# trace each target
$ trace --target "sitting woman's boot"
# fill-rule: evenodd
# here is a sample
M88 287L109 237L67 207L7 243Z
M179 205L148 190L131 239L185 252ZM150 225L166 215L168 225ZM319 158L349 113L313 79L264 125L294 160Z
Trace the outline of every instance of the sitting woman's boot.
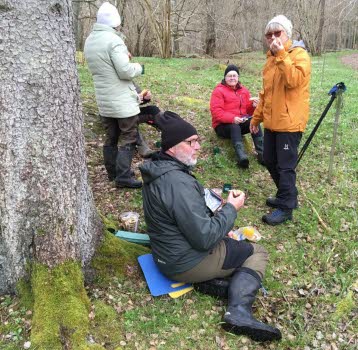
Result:
M253 140L256 152L257 152L257 157L258 163L262 164L260 165L265 165L263 157L263 137L253 137Z
M237 163L239 167L244 168L248 168L249 166L249 161L244 149L244 146L242 142L237 142L234 146L235 152L238 160Z
M280 330L257 320L252 316L252 306L255 300L257 291L261 288L261 280L258 274L253 270L244 267L235 272L230 282L228 296L228 307L223 319L224 324L222 326L225 330L240 335L245 335L256 341L264 342L265 341L280 340L282 336Z

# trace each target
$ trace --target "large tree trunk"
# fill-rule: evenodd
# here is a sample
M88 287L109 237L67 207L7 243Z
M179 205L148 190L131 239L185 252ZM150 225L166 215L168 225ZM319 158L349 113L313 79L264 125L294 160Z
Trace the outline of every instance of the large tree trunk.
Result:
M83 268L90 262L102 232L102 226L94 205L92 194L89 188L85 158L82 113L79 94L79 86L75 62L75 48L72 30L72 12L70 0L45 1L39 0L9 0L1 7L0 18L0 78L1 82L0 111L0 293L13 292L16 284L26 273L27 264L34 260L50 268L67 261L79 261Z

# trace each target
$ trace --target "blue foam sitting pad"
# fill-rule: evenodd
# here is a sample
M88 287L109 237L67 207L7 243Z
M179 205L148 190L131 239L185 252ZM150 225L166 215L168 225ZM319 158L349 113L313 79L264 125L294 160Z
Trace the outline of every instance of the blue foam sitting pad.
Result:
M174 288L171 286L179 283L178 282L170 279L165 276L160 272L153 259L152 254L147 254L138 257L138 261L140 265L144 275L151 294L154 296L158 296L181 290L187 288L191 286L191 284L184 284Z

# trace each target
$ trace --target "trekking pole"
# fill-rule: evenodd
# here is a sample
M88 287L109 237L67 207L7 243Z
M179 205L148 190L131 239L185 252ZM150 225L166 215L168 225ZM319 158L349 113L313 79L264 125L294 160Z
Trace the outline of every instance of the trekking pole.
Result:
M340 92L340 96L346 89L346 85L342 82L340 82L333 86L331 90L330 90L328 94L331 95L331 98L325 109L322 114L305 143L300 151L298 156L298 160L296 166L297 167L304 154L312 140L315 134L323 120L330 108L337 96L337 93Z
M331 182L333 171L333 161L334 155L337 136L337 133L339 121L340 112L342 108L343 102L343 93L342 89L338 89L337 94L336 112L335 117L334 128L333 133L332 144L330 152L330 159L328 175L328 180L331 184Z

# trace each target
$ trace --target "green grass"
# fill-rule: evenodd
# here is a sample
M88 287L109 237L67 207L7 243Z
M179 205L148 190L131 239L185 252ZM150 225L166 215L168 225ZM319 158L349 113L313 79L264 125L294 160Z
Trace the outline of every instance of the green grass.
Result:
M247 191L248 198L236 221L236 226L255 225L263 236L262 243L270 252L270 261L264 283L269 293L268 298L260 295L255 305L256 318L279 326L283 334L282 342L273 344L257 344L246 338L227 334L220 328L220 321L226 303L193 291L175 300L166 296L154 298L150 296L143 278L133 275L122 281L114 280L105 289L92 286L88 288L92 304L100 306L104 303L117 311L117 316L103 306L92 324L94 336L109 350L123 345L126 349L259 349L354 349L357 344L357 246L358 221L357 212L358 184L357 131L358 72L340 63L340 58L353 52L327 53L322 58L312 58L311 101L311 115L301 146L319 118L330 98L327 94L334 84L343 81L347 86L338 131L338 141L335 152L333 180L328 182L329 153L332 141L335 106L328 113L299 166L297 173L299 196L299 209L294 212L294 221L277 227L270 227L261 223L261 217L268 209L265 205L266 197L275 193L274 185L267 171L256 162L254 155L250 152L250 169L245 171L237 168L233 151L229 141L218 139L212 129L208 105L212 89L223 78L223 64L228 60L138 58L139 63L145 63L145 75L135 80L143 87L152 90L153 99L161 108L174 111L195 125L202 140L201 158L195 172L198 179L207 187L222 187L224 183L231 183L233 187ZM261 70L266 58L262 53L247 53L229 62L239 64L242 82L255 96L261 87ZM115 204L113 217L126 210L135 210L141 214L140 230L145 231L141 202L140 191L115 191L110 198ZM96 113L93 84L87 68L80 65L81 88L85 111ZM142 130L151 145L160 139L160 134L145 125ZM0 340L0 349L14 349L13 344L20 344L27 338L25 333L22 340ZM10 316L7 326L0 325L0 333L8 334L19 328ZM101 133L96 116L86 116L85 127L96 127L95 134ZM88 160L95 167L101 163L101 151L98 147L95 158ZM0 299L0 309L9 310L12 299ZM220 147L220 154L213 156L214 146Z
M344 53L326 55L322 58L313 58L311 88L311 114L306 134L306 138L319 118L330 98L327 93L336 82L344 81L348 89L344 96L344 107L341 114L334 160L334 175L332 183L328 182L329 154L332 140L335 106L328 113L298 168L299 208L295 213L294 222L272 228L262 224L260 218L267 210L264 204L267 196L276 192L267 171L254 160L254 155L250 153L250 171L243 171L236 167L230 141L218 140L212 129L208 104L213 87L223 78L223 61L203 59L178 59L164 60L152 58L138 58L146 67L146 74L136 81L143 87L149 88L154 96L153 100L163 109L173 110L196 126L202 139L202 153L196 171L197 178L207 187L222 187L224 183L232 183L233 187L245 190L249 195L245 207L240 211L236 222L237 226L255 224L264 237L262 244L270 251L270 263L264 283L270 294L257 303L257 316L264 321L266 316L283 330L282 343L273 345L273 349L302 349L306 346L316 348L331 343L342 349L352 349L357 323L353 316L353 302L345 302L341 309L346 311L336 313L336 304L341 305L348 295L352 295L353 285L357 277L357 199L358 195L357 178L357 107L358 93L357 72L341 64L339 59ZM216 349L219 337L223 348L236 348L244 345L249 349L264 348L246 339L226 334L220 328L220 320L224 303L192 292L176 301L166 297L152 299L144 306L138 305L124 314L124 324L128 331L135 333L137 343L141 339L146 348L155 345L159 349L189 348L204 349ZM232 61L240 66L241 80L256 96L261 86L261 69L266 57L260 53L249 53ZM160 137L147 128L144 132L153 144ZM222 153L213 156L213 146L219 146ZM136 195L132 197L137 211L140 198ZM147 293L145 286L141 293L137 300L144 298ZM133 341L129 341L127 346L133 346ZM324 225L319 222L317 212Z

